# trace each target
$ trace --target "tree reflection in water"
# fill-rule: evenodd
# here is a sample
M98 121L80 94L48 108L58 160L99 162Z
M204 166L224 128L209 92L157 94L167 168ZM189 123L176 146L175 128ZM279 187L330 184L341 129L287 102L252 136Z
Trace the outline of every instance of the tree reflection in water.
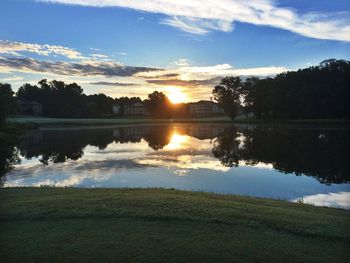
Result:
M5 175L7 174L13 169L14 165L19 164L20 162L19 152L17 148L15 146L14 147L15 143L14 141L9 142L0 138L0 186L3 186L4 182L6 178Z
M302 127L280 126L254 126L250 125L240 126L217 124L180 124L178 125L162 125L107 128L41 130L30 132L17 146L3 143L0 144L0 175L7 174L12 167L20 162L20 154L24 159L38 158L45 165L64 162L68 160L77 160L83 156L85 147L89 145L97 147L102 150L112 143L137 143L145 140L153 150L158 151L169 145L166 150L174 150L182 147L179 140L189 136L199 139L213 139L212 155L224 165L229 167L238 166L243 163L254 166L259 163L271 164L274 168L285 173L294 173L298 176L302 174L314 177L322 183L343 183L350 182L350 170L348 164L349 158L348 151L350 143L349 130L345 129L325 129ZM176 147L171 147L176 143Z
M272 164L275 169L285 173L295 173L297 176L302 174L315 177L322 183L343 183L350 182L349 156L348 152L350 144L349 130L329 129L295 128L283 126L257 126L252 129L245 129L239 132L236 127L231 127L219 135L215 140L214 147L212 151L214 156L219 159L224 166L238 166L240 161L244 161L246 164L253 165L260 163ZM239 138L243 133L244 139L243 146L240 146Z

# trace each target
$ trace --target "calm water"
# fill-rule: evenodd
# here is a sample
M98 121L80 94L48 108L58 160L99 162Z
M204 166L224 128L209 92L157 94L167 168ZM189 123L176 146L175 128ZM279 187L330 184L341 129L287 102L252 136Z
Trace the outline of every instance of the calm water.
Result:
M24 139L14 147L1 148L0 169L2 185L6 187L21 186L39 186L43 185L85 187L160 187L266 197L294 201L301 198L306 202L321 205L350 208L350 172L349 159L350 129L309 127L237 125L213 124L175 124L165 125L118 127L43 129L28 133Z

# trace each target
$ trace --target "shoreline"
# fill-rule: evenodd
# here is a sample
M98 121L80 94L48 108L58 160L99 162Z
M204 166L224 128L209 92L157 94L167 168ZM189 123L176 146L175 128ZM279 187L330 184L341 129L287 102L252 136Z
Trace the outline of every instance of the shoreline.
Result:
M212 123L235 124L245 124L278 125L295 124L293 125L305 124L316 125L320 124L331 125L343 125L350 126L350 120L342 119L321 119L299 120L265 120L243 119L231 120L227 117L216 117L194 118L185 118L163 119L137 118L58 118L36 117L12 117L7 119L10 125L25 125L34 127L53 126L57 125L66 126L80 126L103 125L123 125L146 124L160 124L183 123Z

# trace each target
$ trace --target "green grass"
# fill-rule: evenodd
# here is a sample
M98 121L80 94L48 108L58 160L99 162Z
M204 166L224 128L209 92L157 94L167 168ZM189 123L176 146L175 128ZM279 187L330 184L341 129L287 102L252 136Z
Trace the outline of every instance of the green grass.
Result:
M56 125L108 125L127 124L150 123L160 123L183 122L230 122L230 118L223 116L225 117L217 117L195 118L187 118L165 119L137 118L85 118L57 118L35 117L16 117L8 118L8 122L12 124L29 124L41 126Z
M8 118L9 125L29 125L30 127L45 126L73 126L116 125L143 124L166 123L212 123L216 122L225 123L256 123L258 124L271 123L310 124L338 124L342 125L346 124L350 124L350 120L340 119L316 119L294 120L280 121L282 120L258 120L251 116L247 118L243 115L239 115L233 122L230 118L225 116L206 117L190 118L159 119L153 119L146 117L113 118L57 118L39 117L21 116Z
M344 210L318 207L281 201L235 196L154 189L85 189L59 188L6 188L0 190L0 205L1 239L0 254L1 262L97 262L139 261L154 262L218 262L222 261L239 262L347 262L350 245L350 213Z

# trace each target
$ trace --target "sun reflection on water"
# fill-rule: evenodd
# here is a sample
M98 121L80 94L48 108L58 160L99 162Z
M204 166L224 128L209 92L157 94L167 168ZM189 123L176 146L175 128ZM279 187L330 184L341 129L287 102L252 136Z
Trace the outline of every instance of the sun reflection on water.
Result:
M168 150L174 150L182 148L188 139L188 136L179 134L177 131L174 131L171 137L169 144L165 147L164 148Z

